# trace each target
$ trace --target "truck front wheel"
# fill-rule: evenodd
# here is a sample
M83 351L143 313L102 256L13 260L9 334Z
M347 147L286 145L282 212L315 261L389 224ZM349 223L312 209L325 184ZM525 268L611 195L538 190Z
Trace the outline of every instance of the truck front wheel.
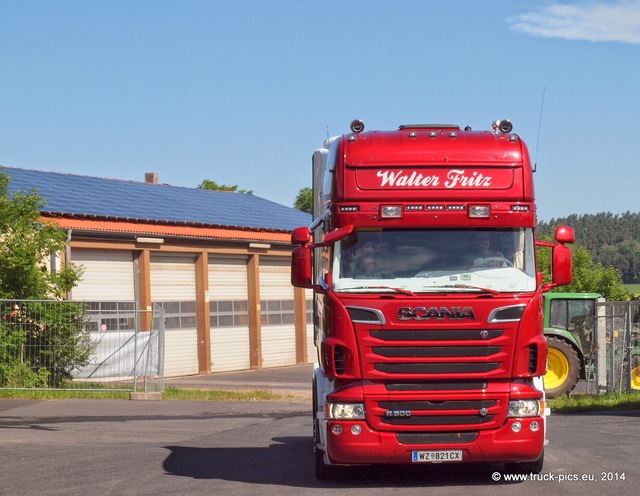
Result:
M571 345L560 339L552 337L548 337L548 365L544 380L547 397L552 398L562 394L571 392L577 384L580 373L580 360L576 350Z

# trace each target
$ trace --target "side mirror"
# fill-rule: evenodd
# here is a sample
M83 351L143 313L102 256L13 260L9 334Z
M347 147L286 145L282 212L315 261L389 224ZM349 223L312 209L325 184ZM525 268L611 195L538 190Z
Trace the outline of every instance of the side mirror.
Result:
M308 227L300 227L292 230L291 241L292 245L304 245L310 242L311 238L311 233Z
M552 249L552 281L555 286L561 286L570 284L572 281L572 253L570 249L563 244L560 244Z
M307 288L312 288L312 265L311 248L306 245L293 249L291 263L291 283L294 287Z
M548 291L553 288L558 286L569 285L572 281L572 253L569 247L566 246L565 243L573 243L575 239L573 228L566 226L558 226L555 234L556 244L543 242L538 242L538 246L544 246L551 247L552 251L551 269L552 273L552 282L542 285L542 291Z
M559 226L556 228L555 237L556 241L563 244L568 243L575 243L575 237L574 232L572 228L567 226Z

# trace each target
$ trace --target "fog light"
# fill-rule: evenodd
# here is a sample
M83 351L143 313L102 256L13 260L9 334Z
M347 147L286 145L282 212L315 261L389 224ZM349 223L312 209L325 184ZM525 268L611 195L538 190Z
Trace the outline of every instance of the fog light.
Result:
M535 432L539 430L540 426L538 421L532 421L530 425L530 427L531 431Z
M351 433L354 435L360 435L362 431L362 426L358 424L351 426Z
M518 421L517 421L512 424L512 430L517 433L521 431L522 428L522 424Z
M333 434L338 435L340 435L343 431L343 429L341 425L337 424L332 426L332 430Z

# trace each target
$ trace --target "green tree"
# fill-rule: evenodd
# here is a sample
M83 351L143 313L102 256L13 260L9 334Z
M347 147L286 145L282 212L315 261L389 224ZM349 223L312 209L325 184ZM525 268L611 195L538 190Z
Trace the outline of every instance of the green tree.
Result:
M216 191L222 191L238 193L245 194L249 194L251 195L255 192L252 190L239 189L239 185L227 185L219 184L213 180L205 179L196 187L199 189L204 189Z
M630 297L623 285L620 272L612 267L605 267L599 263L594 263L590 253L586 248L580 246L572 248L573 261L572 259L573 280L570 285L556 288L552 291L565 292L592 292L600 294L609 301L621 301L626 300ZM544 275L544 281L548 283L551 279L551 248L538 248L538 259L539 269Z
M614 215L608 211L592 215L573 215L563 218L553 219L549 222L539 222L538 229L540 237L552 236L557 225L567 225L573 227L576 235L576 246L584 246L590 253L594 263L600 263L606 267L614 267L620 271L623 282L627 284L640 282L640 213L627 212L620 215Z
M295 200L293 207L298 210L311 214L313 213L313 197L312 188L308 187L300 189Z
M0 253L0 298L29 299L59 299L78 282L82 273L76 266L68 265L57 272L48 271L46 262L52 253L63 251L66 243L66 234L54 225L41 221L40 213L45 201L33 191L27 193L17 192L11 195L8 188L10 178L6 175L0 173L0 230L1 234Z
M0 323L0 386L19 387L37 387L45 384L57 388L61 381L70 377L72 369L87 363L92 350L84 324L86 320L83 305L64 301L56 302L55 310L44 311L45 303L35 300L60 300L80 279L82 271L71 263L57 272L50 272L46 262L52 254L63 251L66 243L66 234L54 225L42 221L40 214L45 202L35 191L10 193L9 188L10 177L0 173L0 286L0 309L2 316Z

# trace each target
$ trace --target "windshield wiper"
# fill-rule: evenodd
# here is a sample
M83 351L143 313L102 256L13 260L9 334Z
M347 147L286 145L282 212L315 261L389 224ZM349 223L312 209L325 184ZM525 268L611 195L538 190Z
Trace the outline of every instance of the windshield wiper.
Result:
M406 296L416 296L415 293L410 290L401 288L386 286L359 286L357 287L343 288L342 291L360 290L375 289L380 289L393 291Z
M494 289L477 286L464 284L457 284L450 286L456 289L472 289L493 294L500 294L500 292Z

